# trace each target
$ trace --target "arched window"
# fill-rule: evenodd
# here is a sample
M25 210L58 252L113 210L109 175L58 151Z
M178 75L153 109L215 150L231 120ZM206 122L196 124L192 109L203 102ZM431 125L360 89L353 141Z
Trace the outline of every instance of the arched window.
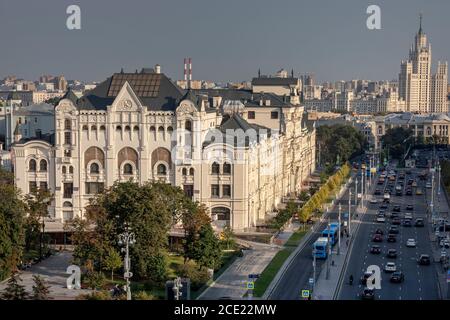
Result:
M84 131L88 131L88 126L87 125L83 125L82 130Z
M125 131L127 132L131 131L131 130L130 126L126 125L128 126L125 126Z
M155 126L151 126L150 129L150 130L153 134L156 130Z
M69 119L65 119L64 126L65 130L71 130L71 120Z
M40 162L40 171L46 172L47 170L47 161L43 159Z
M164 128L165 127L161 126L158 128L158 132L160 133L164 133Z
M103 125L100 126L100 131L105 131L106 129L107 128Z
M73 166L70 166L69 169L69 173L72 174L73 174Z
M33 159L32 158L29 162L29 171L34 172L36 172L36 161Z
M99 166L98 164L94 162L94 164L93 162L90 166L90 173L93 174L99 174L100 171Z
M117 130L118 132L122 131L122 128L119 124L116 128L116 132Z
M128 163L124 165L123 170L123 174L128 175L132 175L133 173L133 169L131 164Z
M166 175L167 171L166 166L163 164L159 164L157 167L157 174L160 175Z
M134 125L133 131L138 132L139 131L139 127L136 125L135 127Z
M73 207L72 203L67 201L66 201L63 203L63 207Z
M218 163L214 162L212 165L211 170L212 174L219 174L220 172L220 165Z
M96 131L97 130L97 126L96 125L92 125L91 128L92 131Z
M194 174L194 168L190 168L189 173L192 177Z
M182 170L182 175L185 176L187 175L187 170L188 169L184 168Z
M65 174L66 174L66 166L63 166L62 169L62 173Z
M223 168L223 173L226 174L231 174L231 164L227 163L224 163Z
M173 127L171 126L170 125L167 129L168 133L171 134L173 133Z
M186 119L185 126L185 130L190 131L192 131L192 125L191 121L187 120Z

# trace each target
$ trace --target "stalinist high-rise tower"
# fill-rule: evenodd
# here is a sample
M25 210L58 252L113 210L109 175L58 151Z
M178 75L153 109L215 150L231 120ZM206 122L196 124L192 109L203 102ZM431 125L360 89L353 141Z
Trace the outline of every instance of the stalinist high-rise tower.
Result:
M447 94L445 89L447 86L447 62L438 64L438 69L436 74L432 76L431 71L432 55L431 46L427 41L427 37L423 31L422 26L422 17L420 14L420 25L419 30L415 37L415 43L411 47L408 60L402 62L399 77L399 98L405 100L405 111L425 113L432 112L447 112Z

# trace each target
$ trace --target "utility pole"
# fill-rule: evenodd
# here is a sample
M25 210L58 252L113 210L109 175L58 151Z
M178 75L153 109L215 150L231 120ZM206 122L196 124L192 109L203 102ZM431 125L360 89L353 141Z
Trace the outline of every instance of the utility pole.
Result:
M351 235L350 230L351 232L351 225L350 227L351 223L351 198L352 194L350 189L349 191L349 195L348 210L348 233L349 237Z
M358 193L358 177L356 177L355 182L355 200L354 204L355 206L355 210L357 207L357 203L358 197L357 199Z
M339 222L338 231L338 244L337 255L340 255L341 236L341 205L339 202L338 211L338 224Z
M326 276L326 280L328 280L330 275L330 266L331 254L330 237L330 218L328 218L328 223L327 244L327 252L328 256L327 263Z
M134 233L130 232L131 227L130 229L127 224L125 224L125 232L119 235L119 245L125 245L125 248L122 248L122 252L125 251L124 268L124 277L126 280L126 284L127 300L131 300L130 278L134 275L130 271L130 264L129 249L129 245L133 245L135 242L135 237Z

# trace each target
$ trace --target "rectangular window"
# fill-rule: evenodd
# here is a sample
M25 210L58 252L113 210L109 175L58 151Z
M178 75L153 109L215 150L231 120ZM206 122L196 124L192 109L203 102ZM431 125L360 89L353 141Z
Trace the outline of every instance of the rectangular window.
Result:
M40 182L39 187L41 190L48 190L48 187L47 182Z
M29 193L31 193L35 191L36 191L37 187L37 183L34 181L30 181L29 184Z
M73 192L73 183L64 183L63 198L72 198Z
M71 150L69 149L65 149L64 152L64 156L67 157L71 157Z
M71 142L71 132L65 132L64 135L64 144L69 144L70 146Z
M192 185L184 185L183 188L186 196L192 198L193 196L194 191L193 187L195 186Z
M71 211L63 211L63 221L69 221L73 219L73 212Z
M278 112L277 111L273 111L272 113L271 111L271 119L278 119Z
M211 186L211 197L215 198L219 197L219 185L215 184L214 184L212 185Z
M86 185L86 194L97 194L103 192L104 188L104 183L96 182L87 182Z
M248 111L248 119L255 119L255 111Z
M223 196L224 197L231 197L231 185L223 185L222 188L223 194L222 192Z

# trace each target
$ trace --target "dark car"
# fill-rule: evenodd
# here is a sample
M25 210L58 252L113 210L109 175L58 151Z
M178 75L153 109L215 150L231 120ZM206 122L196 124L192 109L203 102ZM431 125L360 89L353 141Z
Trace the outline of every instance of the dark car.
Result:
M374 195L381 195L381 190L377 189L376 189L374 193Z
M397 196L403 196L403 195L402 191L398 190L397 190L395 194Z
M408 196L412 196L412 190L411 189L407 189L406 191L406 195Z
M361 277L360 282L362 285L366 285L367 283L367 279L374 273L369 272L365 272L363 276Z
M391 233L391 234L388 235L387 242L396 242L396 235Z
M374 289L365 288L360 295L361 299L366 300L374 300L375 296Z
M403 226L406 227L411 227L412 225L412 224L410 219L404 219L403 222Z
M381 247L377 245L373 245L370 250L370 253L375 254L380 254L381 252Z
M395 271L391 276L390 278L390 282L396 283L400 283L404 281L404 276L403 272L399 271Z
M401 224L401 220L398 218L393 218L392 220L392 224L395 225L400 225Z
M395 212L401 212L401 208L400 205L394 205L393 210Z
M418 227L424 227L424 220L421 218L417 218L415 222L415 226Z
M398 227L394 226L391 226L389 230L389 234L398 234L399 232L399 231Z
M421 265L430 265L431 262L430 257L430 256L425 254L421 254L418 260L418 263Z
M375 234L378 234L383 235L384 233L382 229L378 228L375 232Z
M406 207L406 210L410 211L414 210L414 206L412 204L408 204Z
M384 200L388 200L389 199L384 199L382 204L381 203L380 209L387 209L388 207L388 205Z
M372 239L373 242L382 242L383 240L382 236L379 234L375 234Z
M397 250L395 249L388 249L387 256L389 258L397 258Z

